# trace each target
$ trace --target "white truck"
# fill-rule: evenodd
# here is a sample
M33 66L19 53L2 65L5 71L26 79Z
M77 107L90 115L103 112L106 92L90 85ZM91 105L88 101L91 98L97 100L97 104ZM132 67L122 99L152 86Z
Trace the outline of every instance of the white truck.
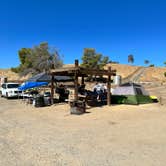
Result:
M0 97L4 97L8 98L17 97L20 95L21 95L22 91L21 92L18 88L20 84L19 83L15 83L9 82L7 83L3 83L0 88Z

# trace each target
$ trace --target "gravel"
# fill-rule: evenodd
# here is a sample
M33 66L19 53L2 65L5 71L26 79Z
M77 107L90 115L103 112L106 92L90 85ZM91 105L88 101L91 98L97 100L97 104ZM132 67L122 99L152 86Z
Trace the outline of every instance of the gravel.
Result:
M89 113L78 116L78 115L69 115L69 107L67 104L61 105L57 105L41 108L35 108L29 105L26 105L19 100L7 100L0 97L0 166L50 166L130 166L165 166L166 160L166 108L157 104L151 104L136 106L130 106L122 105L109 107L107 106L88 109Z

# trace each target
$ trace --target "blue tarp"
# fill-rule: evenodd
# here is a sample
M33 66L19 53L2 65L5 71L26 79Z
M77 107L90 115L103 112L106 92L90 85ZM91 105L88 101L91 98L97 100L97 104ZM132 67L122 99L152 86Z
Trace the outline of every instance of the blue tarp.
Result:
M48 82L27 82L23 83L20 87L19 85L18 89L23 91L29 89L37 87L44 86L48 85Z

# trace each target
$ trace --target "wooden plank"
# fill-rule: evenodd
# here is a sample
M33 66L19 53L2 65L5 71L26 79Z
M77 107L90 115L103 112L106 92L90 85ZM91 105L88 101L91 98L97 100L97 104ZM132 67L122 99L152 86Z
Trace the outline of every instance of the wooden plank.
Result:
M116 75L116 70L105 70L91 69L87 69L77 66L68 68L63 68L52 70L51 69L51 73L58 75L66 75L70 76L72 75L73 77L76 70L79 76L86 75L94 75L98 76L105 75Z

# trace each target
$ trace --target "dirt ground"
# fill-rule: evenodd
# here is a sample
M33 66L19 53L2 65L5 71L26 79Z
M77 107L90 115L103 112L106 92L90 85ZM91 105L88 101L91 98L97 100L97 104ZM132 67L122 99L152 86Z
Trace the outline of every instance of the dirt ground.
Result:
M106 106L87 109L88 113L81 115L71 115L68 104L60 104L49 107L35 108L33 106L27 105L20 100L7 100L3 98L0 98L0 166L53 166L165 166L166 160L166 105L161 105L157 103L136 106L124 105L115 105L110 107Z

